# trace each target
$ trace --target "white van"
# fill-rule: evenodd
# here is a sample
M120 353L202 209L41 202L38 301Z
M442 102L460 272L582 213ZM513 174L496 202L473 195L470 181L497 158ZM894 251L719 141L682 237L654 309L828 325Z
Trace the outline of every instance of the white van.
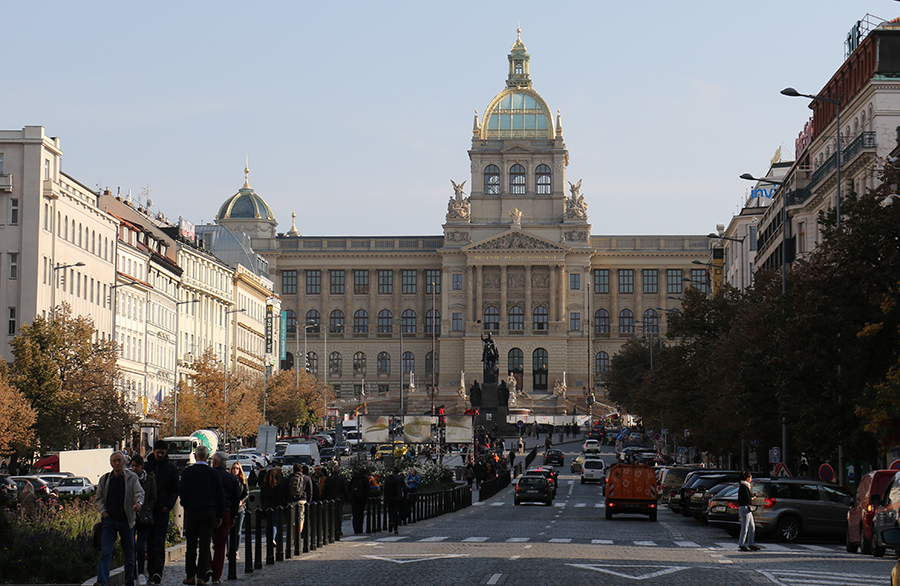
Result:
M282 464L285 466L291 466L295 464L307 465L312 466L319 462L320 459L317 442L304 442L302 443L294 443L287 445L282 457Z

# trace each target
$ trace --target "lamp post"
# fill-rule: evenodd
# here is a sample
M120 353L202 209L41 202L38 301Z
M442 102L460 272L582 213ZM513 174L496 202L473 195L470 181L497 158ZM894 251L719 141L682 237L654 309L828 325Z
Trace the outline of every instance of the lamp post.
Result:
M194 299L175 303L176 309L175 345L174 381L174 401L173 424L173 432L177 437L178 433L177 425L178 405L178 389L179 385L178 376L178 350L180 334L180 312L178 307L186 304L199 303L199 299Z
M80 261L73 264L57 264L52 267L54 272L53 282L53 286L51 289L51 311L54 318L56 314L55 293L58 283L56 273L56 271L74 267L80 267L85 266L84 262ZM116 334L113 330L113 336Z
M782 189L782 205L781 210L782 232L782 241L781 245L782 251L782 294L786 293L786 265L787 261L786 254L786 234L787 223L786 208L786 194ZM745 180L769 183L778 186L784 185L783 181L774 180L763 178L757 178L747 172L739 176Z
M404 326L402 317L395 321L399 326L400 355L399 358L399 373L400 385L399 389L400 395L400 405L399 414L402 418L404 414L404 404L403 381L404 370L403 345L403 336Z
M224 375L223 382L223 398L224 404L223 427L223 444L227 447L228 443L227 434L227 420L228 408L227 397L228 383L227 379L228 371L228 364L232 353L229 346L229 340L228 315L236 313L245 313L247 309L235 309L225 311L226 319L226 339L225 350L226 354L223 366ZM236 319L234 325L236 326ZM235 340L236 343L236 335Z
M744 241L747 236L737 238L722 236L711 232L706 238L713 239L723 240L740 243L740 262L741 266L740 269L741 287L740 287L742 294L744 291L745 284L744 269L745 264L744 261Z
M781 90L780 94L790 97L805 97L814 101L818 101L836 105L836 111L836 213L836 224L839 229L841 225L841 172L842 160L841 139L840 116L841 100L817 95L803 94L791 87Z
M304 325L304 344L303 348L304 370L305 370L308 364L307 336L308 331L312 328L317 328L319 324L311 320L307 320ZM297 385L299 388L299 363L297 366ZM299 336L298 339L298 344L299 342ZM299 348L298 353L299 355Z

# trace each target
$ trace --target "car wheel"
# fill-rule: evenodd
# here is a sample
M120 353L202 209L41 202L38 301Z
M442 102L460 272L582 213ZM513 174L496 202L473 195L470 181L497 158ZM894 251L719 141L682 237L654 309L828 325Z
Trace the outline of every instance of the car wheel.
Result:
M777 527L777 533L781 541L792 543L797 541L800 536L802 527L800 519L797 517L792 515L788 515L779 520Z
M725 529L725 530L730 537L735 538L739 537L740 533L740 531L739 527L729 527Z
M519 506L520 504L520 502L518 498L514 499L514 504L515 506Z
M871 554L875 557L883 557L885 553L885 547L881 546L877 544L875 536L873 531L873 535L870 544L870 548Z
M582 476L581 480L581 484L585 484L585 480Z
M549 497L545 503L548 506L552 506L553 502L552 496L550 499Z
M657 511L658 510L654 509L649 513L649 518L651 522L656 522L657 520Z
M856 553L860 545L851 541L851 534L849 528L846 534L845 543L846 551L849 553Z
M613 516L613 513L611 509L607 507L605 509L605 516L607 520L611 520Z
M871 543L865 536L864 531L862 525L859 532L860 542L860 550L861 554L866 555L872 555Z

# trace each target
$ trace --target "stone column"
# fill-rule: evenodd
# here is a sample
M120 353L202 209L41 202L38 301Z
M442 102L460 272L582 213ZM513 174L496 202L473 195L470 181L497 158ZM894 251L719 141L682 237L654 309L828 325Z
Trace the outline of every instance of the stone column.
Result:
M610 337L620 337L619 329L618 314L618 269L610 268L609 271L610 308Z
M589 328L593 328L592 310L594 310L591 303L592 285L589 279L591 275L590 266L586 266L583 270L582 278L583 286L583 305L584 309L583 314L583 324L586 324L588 329L582 329L583 334L587 337L591 336Z
M566 269L566 264L559 265L559 308L560 320L565 322L568 320L567 307L568 275Z
M506 333L508 330L507 283L507 266L503 264L500 268L500 332Z
M450 302L449 298L452 285L452 278L446 268L442 268L441 285L441 291L438 299L441 315L441 327L439 331L441 335L449 335L452 324L452 316L449 307Z
M379 310L377 301L378 279L378 269L371 269L368 271L369 279L368 312L369 312L369 333L373 335L372 337L377 337L377 315Z
M533 323L532 291L532 281L531 264L525 266L525 304L524 311L525 331L530 333L532 331Z
M467 322L474 322L475 318L475 291L476 287L475 278L475 269L473 265L469 265L467 268L467 281L466 285L467 293Z
M475 268L475 298L474 319L477 320L482 318L483 304L483 269L482 265L477 265Z
M548 318L551 324L559 320L558 315L557 295L558 291L557 282L558 278L557 273L558 266L554 265L549 266L550 294L549 312Z
M402 289L401 274L402 274L400 269L392 269L393 289L393 307L392 311L394 320L400 320L402 315L401 304L401 287ZM398 325L394 324L392 332L399 335ZM402 361L401 363L401 374L402 372Z
M634 300L635 298L635 321L639 320L643 322L643 283L644 277L642 268L634 269L635 275L634 279L635 283ZM642 323L641 331L646 332L645 325Z
M418 317L417 322L417 332L424 335L425 325L426 313L430 307L430 295L428 292L428 284L425 279L425 273L423 269L416 269L417 289L417 313Z

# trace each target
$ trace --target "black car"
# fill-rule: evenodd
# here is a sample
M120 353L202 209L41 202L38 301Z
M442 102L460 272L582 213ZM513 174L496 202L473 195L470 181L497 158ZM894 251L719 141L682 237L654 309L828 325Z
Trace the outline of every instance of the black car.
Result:
M563 467L564 463L564 455L562 451L557 449L552 449L547 451L544 455L543 464L546 465L551 465Z
M0 476L0 491L4 492L9 500L15 500L18 495L18 487L15 481L14 481L8 476Z
M548 506L552 505L554 494L553 486L547 477L533 475L524 475L517 482L514 494L514 504L519 505L523 502L542 502Z
M320 463L323 464L327 462L331 462L336 460L336 449L332 447L326 447L319 450Z
M712 488L720 484L734 482L739 482L741 473L739 472L724 472L698 475L696 480L692 482L691 486L683 490L681 501L681 511L682 515L699 517L705 514L708 504L708 498L704 498L707 491Z

